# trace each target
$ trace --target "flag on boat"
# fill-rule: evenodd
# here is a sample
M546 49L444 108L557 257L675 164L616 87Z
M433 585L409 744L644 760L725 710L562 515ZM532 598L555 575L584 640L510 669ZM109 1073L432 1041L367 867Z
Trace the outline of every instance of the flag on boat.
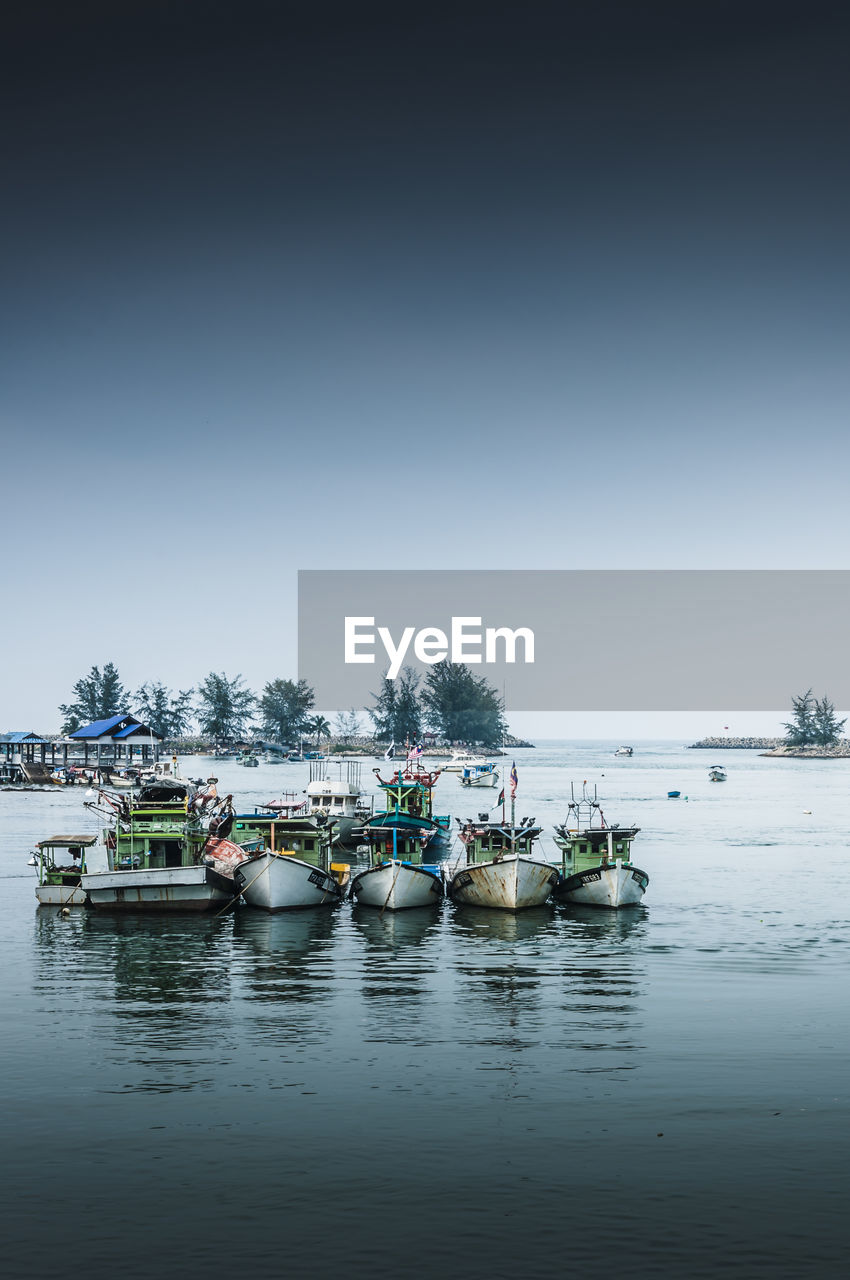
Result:
M499 794L498 798L496 802L496 807L504 805L505 801L505 792L503 787Z
M518 782L518 778L515 761L513 762L510 774L510 784L511 800L515 799Z
M393 759L394 755L394 750L395 744L393 739L388 749L384 752L384 759L388 761Z

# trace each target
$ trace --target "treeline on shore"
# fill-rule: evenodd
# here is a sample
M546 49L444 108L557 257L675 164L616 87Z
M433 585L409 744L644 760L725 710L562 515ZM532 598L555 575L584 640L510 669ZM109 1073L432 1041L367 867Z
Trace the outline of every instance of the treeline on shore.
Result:
M71 701L59 707L64 735L88 724L130 711L167 741L193 739L210 743L245 741L261 737L284 747L297 745L304 739L355 746L362 738L363 744L417 742L428 732L444 742L461 742L494 747L508 739L503 703L496 689L483 677L473 675L467 666L443 661L432 666L424 677L408 666L393 680L384 677L370 707L339 712L332 723L315 710L315 692L304 680L272 679L256 694L239 675L211 672L193 688L174 691L159 681L146 681L134 693L126 688L114 663L94 667L73 685Z
M692 749L755 749L778 755L821 756L826 757L850 754L850 742L840 737L847 719L839 720L834 704L826 695L818 699L809 688L803 695L792 696L792 719L783 725L786 731L785 737L706 737L691 745Z

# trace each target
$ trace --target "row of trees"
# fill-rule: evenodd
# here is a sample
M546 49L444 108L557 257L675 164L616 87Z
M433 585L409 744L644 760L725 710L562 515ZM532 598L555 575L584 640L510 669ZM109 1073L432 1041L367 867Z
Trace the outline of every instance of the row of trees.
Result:
M786 730L786 742L791 746L804 746L808 745L831 746L837 742L846 724L846 719L838 721L834 704L825 696L820 699L814 697L811 688L803 694L792 698L792 720L782 725Z
M156 732L169 739L187 735L194 720L202 736L218 740L236 740L253 731L282 744L293 744L302 736L314 737L317 742L331 735L332 726L323 716L313 714L315 694L307 682L276 679L266 684L258 697L247 687L242 676L211 672L196 688L174 692L159 682L146 682L133 694L126 689L113 662L96 667L74 684L72 701L60 706L63 733L71 733L83 725L124 712L129 707ZM467 667L443 661L431 667L424 678L407 666L395 681L384 678L380 692L373 695L374 706L366 711L377 739L401 741L418 739L427 727L448 738L489 743L499 742L506 730L503 705L495 689L482 677L475 677ZM333 727L336 737L352 739L362 734L363 722L355 707L337 715Z

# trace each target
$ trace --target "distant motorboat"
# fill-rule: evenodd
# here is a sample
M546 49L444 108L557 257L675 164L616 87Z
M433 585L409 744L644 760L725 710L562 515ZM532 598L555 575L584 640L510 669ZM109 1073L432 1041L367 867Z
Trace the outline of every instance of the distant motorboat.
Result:
M667 792L667 798L679 798L681 794L679 790L672 790Z
M634 751L633 747L629 746L621 745L614 754L617 756L630 757L633 755Z
M709 780L713 782L722 782L727 780L727 775L725 769L721 766L713 766L709 768Z
M492 787L496 785L499 779L498 771L493 763L488 763L481 765L465 766L459 778L460 785L466 787Z
M447 762L437 765L441 772L453 772L461 774L465 768L480 767L488 763L484 757L465 751L453 750L450 758Z

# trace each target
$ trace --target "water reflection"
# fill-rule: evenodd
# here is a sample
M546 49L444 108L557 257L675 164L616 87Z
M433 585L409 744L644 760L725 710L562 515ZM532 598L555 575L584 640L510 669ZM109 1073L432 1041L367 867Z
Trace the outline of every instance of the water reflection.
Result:
M357 932L367 944L367 951L373 949L396 952L411 947L420 948L432 938L440 925L440 907L381 913L373 909L356 905L352 909L351 917Z
M249 999L295 1002L323 1001L326 997L327 967L327 948L333 934L337 912L330 910L312 910L272 913L243 909L236 913L233 924L234 951L241 992Z
M556 927L556 915L548 905L517 912L511 912L472 907L457 907L453 909L452 930L459 937L474 943L478 940L514 946L515 943L539 938Z

